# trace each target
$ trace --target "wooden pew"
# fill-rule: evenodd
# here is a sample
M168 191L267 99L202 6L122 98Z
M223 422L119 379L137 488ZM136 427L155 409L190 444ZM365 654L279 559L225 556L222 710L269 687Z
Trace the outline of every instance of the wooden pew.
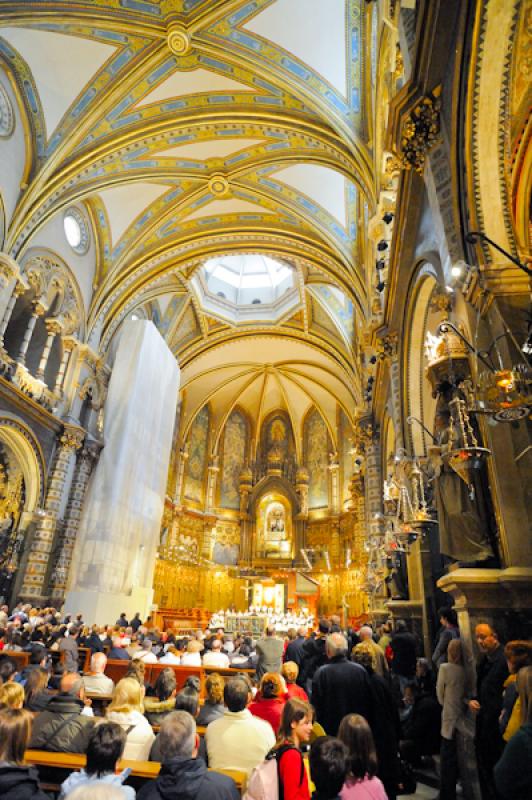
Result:
M19 671L29 664L30 654L29 652L16 651L0 650L0 656L6 656L16 663Z
M42 790L59 794L61 784L71 772L78 771L86 765L86 755L66 753L59 753L37 750L27 750L25 756L26 763L36 766L38 770L40 783ZM119 763L119 771L130 767L131 773L125 783L132 786L138 790L146 781L156 779L161 765L157 762L134 761L122 759ZM247 778L246 773L234 770L221 770L217 771L232 777L241 793L245 786Z
M170 665L158 663L154 664L145 664L145 683L154 686L158 676L162 670L169 667L175 671L177 686L178 691L183 688L188 677L195 676L199 678L200 682L200 697L204 699L205 693L205 680L208 674L213 673L217 673L226 678L245 673L252 677L255 673L255 669L225 668L184 666L178 665ZM110 678L116 683L124 677L129 668L131 662L123 660L108 660L105 673Z

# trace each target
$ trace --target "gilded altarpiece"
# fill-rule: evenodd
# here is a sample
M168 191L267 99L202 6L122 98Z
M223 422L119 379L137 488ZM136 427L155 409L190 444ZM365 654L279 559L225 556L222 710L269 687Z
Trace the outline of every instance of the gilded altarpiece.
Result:
M326 425L318 410L313 409L305 420L304 433L304 443L305 463L308 469L310 478L309 485L309 509L327 508L328 504L328 454L330 450L328 433Z
M246 459L246 455L248 435L248 425L241 411L235 410L230 416L225 427L223 443L223 461L220 491L220 506L229 509L238 509L240 504L239 485L239 476Z
M184 497L200 505L204 499L206 466L209 430L209 409L205 405L198 414L192 426L187 445L188 458L186 468L184 487Z

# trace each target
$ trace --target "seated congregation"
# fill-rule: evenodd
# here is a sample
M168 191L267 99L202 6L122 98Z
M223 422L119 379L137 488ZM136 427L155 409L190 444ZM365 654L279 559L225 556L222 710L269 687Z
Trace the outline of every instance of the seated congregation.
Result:
M456 800L458 781L465 800L519 800L532 796L532 642L515 641L502 645L490 624L478 624L475 633L481 656L477 668L477 688L468 687L460 636L453 609L440 609L441 628L431 660L420 658L417 637L401 622L374 631L369 625L343 631L338 618L320 619L315 631L291 630L281 639L270 625L258 642L247 632L229 637L222 631L200 631L182 637L159 631L149 625L129 625L125 617L102 629L85 627L81 620L60 620L56 611L15 608L0 624L0 796L6 800L107 798L153 800L228 800L243 796L249 800L281 796L286 800L352 800L391 800L416 791L415 769L439 765L439 800Z

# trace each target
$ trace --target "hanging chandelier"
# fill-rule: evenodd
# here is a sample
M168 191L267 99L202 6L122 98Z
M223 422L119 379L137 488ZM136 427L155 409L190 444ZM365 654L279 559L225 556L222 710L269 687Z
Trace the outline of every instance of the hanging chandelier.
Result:
M426 495L426 477L420 466L418 459L409 457L405 450L401 449L394 457L391 473L384 483L383 502L385 512L383 516L384 526L383 549L386 555L410 552L413 545L420 535L425 534L428 527L437 523L427 502Z

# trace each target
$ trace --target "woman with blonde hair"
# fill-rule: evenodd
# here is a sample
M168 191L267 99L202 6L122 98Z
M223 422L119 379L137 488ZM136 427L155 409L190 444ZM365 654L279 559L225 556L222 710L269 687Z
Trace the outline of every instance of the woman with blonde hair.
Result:
M181 664L188 666L201 666L201 652L203 648L202 643L195 639L192 639L188 642L186 651L181 658Z
M263 675L260 682L260 686L254 700L249 704L248 708L251 713L269 723L272 727L274 734L278 733L284 706L287 700L286 686L282 677L277 673L268 672Z
M13 681L10 681L0 686L0 708L22 709L24 702L24 690L21 685Z
M217 673L210 673L205 682L206 698L196 721L198 726L206 726L216 719L224 716L224 690L225 682L222 676Z
M151 725L143 714L142 695L141 687L137 679L131 677L120 680L115 687L111 704L107 707L106 716L108 721L117 723L125 730L127 739L124 754L124 759L139 760L148 760L151 747L155 738Z
M286 689L288 698L296 697L308 703L308 695L302 687L298 686L296 682L299 674L299 668L296 662L292 661L287 661L282 664L281 673L286 683Z
M507 744L501 757L494 769L495 784L498 792L504 800L528 800L532 795L532 666L527 666L520 669L517 678L517 686L521 709L521 726Z
M505 646L504 653L510 673L504 684L503 706L499 720L499 725L504 741L508 742L521 726L521 708L517 688L517 679L519 671L524 667L532 665L532 641L521 640L509 641Z
M4 800L47 800L47 796L39 789L39 780L37 770L24 764L25 753L31 736L32 717L31 713L23 709L3 708L0 712L0 796Z

